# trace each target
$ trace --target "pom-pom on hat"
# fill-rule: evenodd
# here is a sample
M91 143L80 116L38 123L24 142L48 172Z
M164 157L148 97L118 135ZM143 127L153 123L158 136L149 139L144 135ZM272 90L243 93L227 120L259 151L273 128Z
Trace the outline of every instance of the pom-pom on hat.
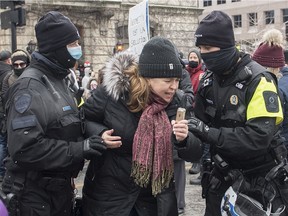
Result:
M55 11L50 11L41 18L38 22L35 27L36 36L38 44L38 48L40 53L49 53L61 48L79 39L80 37L77 29L70 19L59 12Z
M182 76L182 65L175 50L176 50L172 42L165 38L161 37L154 37L148 41L144 46L139 58L139 71L140 75L144 77L155 78L170 78L174 77L181 78Z
M253 60L257 62L261 65L265 67L277 68L285 66L285 61L283 45L284 40L283 37L282 33L278 30L277 29L273 29L268 31L263 35L263 37L262 42L255 51L252 57Z
M206 16L206 17L201 20L197 29L195 33L196 40L195 44L196 46L203 45L218 47L222 49L229 48L233 46L235 46L235 40L232 23L231 18L225 13L221 11L213 11Z

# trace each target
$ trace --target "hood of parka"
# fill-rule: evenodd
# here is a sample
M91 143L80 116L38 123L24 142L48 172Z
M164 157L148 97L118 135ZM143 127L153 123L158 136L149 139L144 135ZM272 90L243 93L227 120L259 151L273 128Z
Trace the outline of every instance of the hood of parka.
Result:
M117 101L121 96L127 95L128 92L129 94L130 86L130 79L129 75L125 73L132 65L138 65L138 57L134 54L130 52L126 51L122 52L120 52L115 54L108 62L106 62L105 66L103 69L103 82L102 84L109 96L110 96Z

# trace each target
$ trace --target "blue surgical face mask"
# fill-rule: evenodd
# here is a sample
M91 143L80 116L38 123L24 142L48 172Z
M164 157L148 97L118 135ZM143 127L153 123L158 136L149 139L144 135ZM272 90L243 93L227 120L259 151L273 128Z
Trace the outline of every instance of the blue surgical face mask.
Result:
M67 47L67 49L69 53L73 58L77 60L81 58L82 54L82 51L81 46L76 46L78 47Z

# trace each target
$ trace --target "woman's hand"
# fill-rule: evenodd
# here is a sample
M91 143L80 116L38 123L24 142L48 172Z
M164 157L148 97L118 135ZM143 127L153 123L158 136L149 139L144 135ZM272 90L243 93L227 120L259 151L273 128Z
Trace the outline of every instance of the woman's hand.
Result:
M180 142L187 138L188 134L188 121L186 120L182 120L178 122L177 122L174 120L171 121L171 122L174 135L175 135L177 141Z
M114 136L112 135L114 131L114 129L110 129L112 130L108 130L104 132L103 131L102 138L106 144L107 148L111 148L112 149L121 147L122 143L121 138L120 136Z

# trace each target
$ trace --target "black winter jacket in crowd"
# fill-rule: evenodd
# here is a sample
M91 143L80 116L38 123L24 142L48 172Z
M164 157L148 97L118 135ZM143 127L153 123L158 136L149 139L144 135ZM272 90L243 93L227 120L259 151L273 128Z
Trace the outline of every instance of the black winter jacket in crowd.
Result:
M272 212L276 212L277 208L284 204L283 200L287 200L287 189L288 185L272 178L272 187L268 182L264 180L265 175L280 162L273 149L278 148L277 153L279 156L279 149L285 149L279 136L276 136L283 116L282 112L280 99L277 93L277 81L273 74L268 71L257 63L251 60L249 55L241 53L241 58L232 70L229 75L225 77L218 76L209 71L202 78L195 102L195 115L210 127L206 141L210 144L212 159L215 163L210 176L206 174L202 178L203 193L206 199L206 209L205 215L221 216L225 209L220 207L225 191L231 186L238 177L233 174L232 170L241 170L247 183L245 187L241 188L241 193L247 194L260 202L266 209L267 201L271 198L267 195L271 191L275 190L275 198L272 203ZM217 153L226 163L220 162L219 157L214 157ZM282 159L287 157L284 151ZM240 210L245 207L239 206ZM282 190L277 185L281 185ZM282 200L279 198L281 193Z
M275 124L276 117L283 115L279 112L281 107L276 88L274 93L270 97L275 97L275 106L274 111L271 104L270 106L267 100L267 110L271 112L262 114L261 110L252 118L249 117L251 111L259 109L261 105L254 102L258 99L253 97L261 79L264 78L268 82L273 82L275 87L276 82L271 73L267 72L264 68L250 59L249 55L242 54L242 58L235 68L233 74L228 78L222 80L214 75L210 72L206 73L200 84L200 88L195 100L195 115L211 127L209 134L208 141L211 145L213 149L212 154L219 154L234 168L249 169L260 165L271 160L268 151L271 145L272 140L279 127L279 123ZM267 88L267 98L269 92ZM267 74L264 76L265 70Z
M79 141L83 140L78 108L72 95L63 79L56 78L48 66L33 59L28 69L26 69L16 82L9 90L6 96L8 112L7 121L8 147L10 156L6 164L8 170L17 171L25 171L67 173L76 176L83 164L83 144ZM54 88L54 90L43 81L42 76L46 75L47 79ZM39 78L31 78L36 76ZM57 92L57 97L55 91Z
M102 157L91 160L86 174L83 192L85 216L99 215L97 216L113 215L129 216L133 207L137 206L138 209L142 209L139 214L144 216L171 216L178 215L177 210L177 205L173 181L170 186L155 197L152 196L151 189L151 184L147 189L137 186L131 177L132 153L132 147L134 135L137 128L141 113L131 113L128 109L126 104L128 98L125 97L127 91L122 94L123 87L115 85L111 87L111 82L106 84L104 79L104 83L97 88L83 106L86 119L97 123L97 127L87 129L93 133L100 134L105 130L110 129L114 129L113 135L117 136L121 136L122 147L114 149L109 149L104 153ZM181 150L185 154L189 154L191 159L198 160L202 153L200 140L190 133L186 143L188 147ZM167 114L170 120L175 119L176 112L178 107L186 105L183 92L179 91L166 109ZM110 76L109 81L121 79L116 75L122 72L123 68L113 68L112 73L105 72L104 76ZM113 97L116 92L120 99L116 101ZM111 89L114 88L114 91L109 92L107 88ZM189 116L191 107L187 107Z

